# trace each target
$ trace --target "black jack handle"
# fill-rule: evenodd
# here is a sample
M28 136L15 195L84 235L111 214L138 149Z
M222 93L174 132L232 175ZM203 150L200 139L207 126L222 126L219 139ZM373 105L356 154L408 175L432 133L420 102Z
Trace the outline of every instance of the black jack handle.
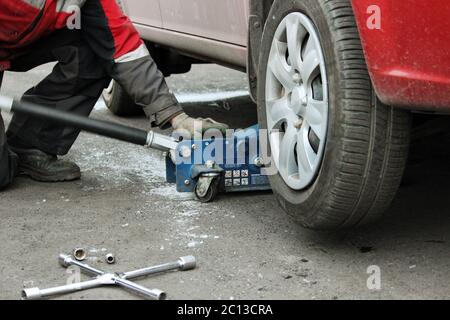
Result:
M157 133L153 131L147 131L122 125L100 120L96 120L43 106L25 101L20 101L4 96L0 95L0 109L6 112L26 115L40 119L49 121L88 132L130 143L156 149L164 152L176 149L178 142L171 137Z

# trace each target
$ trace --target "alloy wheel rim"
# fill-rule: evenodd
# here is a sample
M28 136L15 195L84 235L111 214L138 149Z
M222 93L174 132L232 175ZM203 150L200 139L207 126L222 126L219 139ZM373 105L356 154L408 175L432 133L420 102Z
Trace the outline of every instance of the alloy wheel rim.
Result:
M324 56L317 31L312 21L304 14L297 12L286 15L276 30L271 49L267 66L266 87L266 107L269 141L272 152L272 159L282 178L291 189L298 190L305 189L314 181L321 166L327 135L329 106L328 101L328 90Z

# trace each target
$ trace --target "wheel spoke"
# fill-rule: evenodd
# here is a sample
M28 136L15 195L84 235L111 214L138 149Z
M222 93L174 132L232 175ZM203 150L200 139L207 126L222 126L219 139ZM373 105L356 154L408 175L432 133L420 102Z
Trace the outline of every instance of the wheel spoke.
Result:
M278 125L282 122L287 120L288 118L292 117L293 111L289 108L287 96L277 100L267 102L269 122L269 130L279 129Z
M315 42L314 44L314 39L310 38L312 37L310 36L304 47L304 50L302 47L303 52L303 56L306 57L311 53L311 52L316 51Z
M281 141L279 159L279 169L282 176L288 177L293 174L298 173L298 168L297 163L295 157L295 146L297 142L297 133L296 129L292 126L288 126L288 128Z
M301 64L301 37L304 36L304 32L302 32L304 29L300 27L299 20L298 16L291 16L286 20L287 36L287 40L290 60L291 64L294 68L299 69Z
M309 85L313 80L313 79L318 73L314 72L319 69L320 63L317 52L315 49L308 52L305 56L305 58L302 64L301 71L303 82Z
M314 100L310 100L308 104L304 118L308 125L310 125L312 129L321 140L325 137L326 124L327 125L324 121L326 114L328 106L326 102L322 101Z
M272 72L275 77L288 92L292 91L295 85L293 79L293 68L288 65L285 57L287 48L287 44L279 41L275 40L272 48L271 55L269 62L269 66Z
M304 175L312 172L314 163L317 156L311 146L309 142L309 138L308 137L309 133L309 129L306 125L298 132L297 155L300 178Z

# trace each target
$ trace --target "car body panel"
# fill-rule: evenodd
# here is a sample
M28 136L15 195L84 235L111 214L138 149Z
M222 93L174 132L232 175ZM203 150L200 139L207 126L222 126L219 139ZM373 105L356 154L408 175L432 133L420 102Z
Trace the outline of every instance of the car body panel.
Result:
M407 0L353 0L353 5L361 36L368 66L373 83L379 98L385 103L391 105L440 111L450 111L450 8L448 0L429 0L425 1ZM372 29L368 27L367 22L371 14L367 9L374 4L380 8L381 29Z
M126 14L131 17L132 21L135 23L163 28L162 18L160 4L160 0L128 0L124 1L122 0L118 2L122 7Z
M160 2L164 28L166 29L194 35L202 37L235 44L237 45L246 46L248 35L248 26L247 22L249 13L249 0L192 0L188 1L184 0L164 0Z
M169 30L165 30L150 26L139 24L135 24L136 28L144 39L167 47L175 49L186 55L203 60L213 62L245 72L247 64L247 51L246 47L197 36Z

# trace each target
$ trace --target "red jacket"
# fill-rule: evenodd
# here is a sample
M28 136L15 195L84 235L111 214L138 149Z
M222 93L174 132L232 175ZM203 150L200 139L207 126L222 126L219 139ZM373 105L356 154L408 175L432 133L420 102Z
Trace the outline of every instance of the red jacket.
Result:
M10 61L16 56L26 52L26 47L31 44L58 29L66 28L68 19L74 14L73 6L78 6L81 8L87 0L0 0L0 71L10 68ZM142 45L141 39L129 20L122 12L114 0L99 0L108 19L109 26L115 42L115 49L114 58L117 59L135 50Z

